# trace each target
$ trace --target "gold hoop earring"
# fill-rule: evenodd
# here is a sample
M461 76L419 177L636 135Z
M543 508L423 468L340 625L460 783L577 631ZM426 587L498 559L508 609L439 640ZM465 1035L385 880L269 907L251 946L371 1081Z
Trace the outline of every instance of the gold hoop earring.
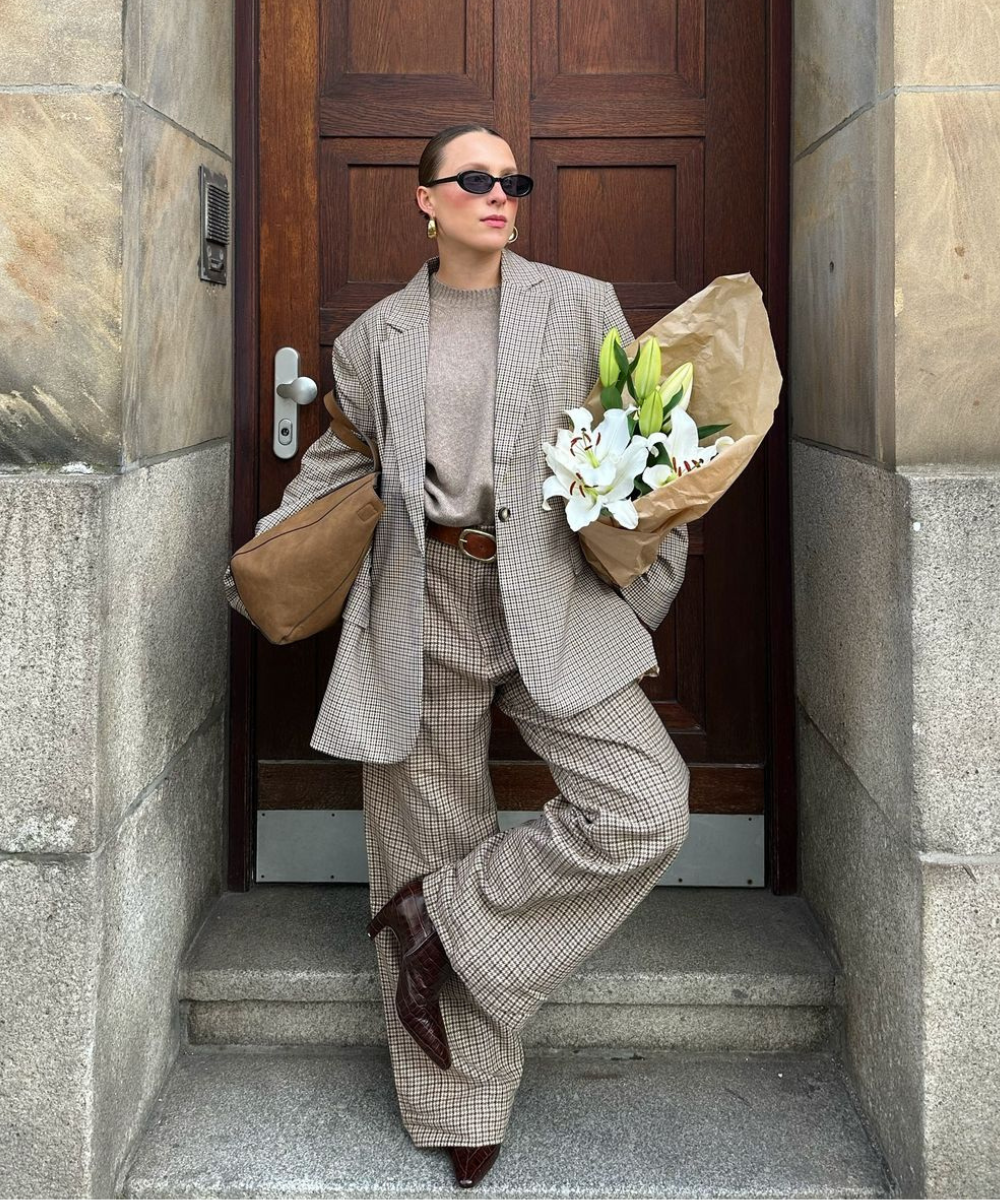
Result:
M516 240L518 235L516 224L513 227L512 234L507 240L508 244Z
M431 216L427 224L427 237L431 239L436 238L437 234L437 230L435 217Z

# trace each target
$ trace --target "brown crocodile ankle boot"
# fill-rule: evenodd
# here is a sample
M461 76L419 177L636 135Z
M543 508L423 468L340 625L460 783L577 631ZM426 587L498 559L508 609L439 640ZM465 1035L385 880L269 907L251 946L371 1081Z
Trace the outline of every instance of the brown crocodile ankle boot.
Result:
M450 967L444 948L427 912L420 877L407 883L383 906L368 925L367 932L372 940L386 926L394 932L401 951L401 961L395 1000L395 1006L401 1022L417 1043L440 1068L447 1069L451 1064L451 1055L438 1002L438 994Z
M448 1147L454 1167L456 1183L463 1187L471 1187L479 1181L496 1159L501 1144L467 1147Z

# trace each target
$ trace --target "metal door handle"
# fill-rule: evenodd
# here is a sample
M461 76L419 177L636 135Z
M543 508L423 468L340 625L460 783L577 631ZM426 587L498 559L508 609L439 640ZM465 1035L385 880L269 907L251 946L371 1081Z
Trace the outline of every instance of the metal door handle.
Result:
M311 402L316 397L318 389L316 383L310 377L298 376L292 382L278 385L275 389L280 396L293 400L296 404L301 405Z
M298 452L298 413L300 406L310 403L318 396L318 385L310 377L299 375L300 355L295 348L286 346L276 351L274 365L274 422L273 449L276 456L283 459L293 458Z

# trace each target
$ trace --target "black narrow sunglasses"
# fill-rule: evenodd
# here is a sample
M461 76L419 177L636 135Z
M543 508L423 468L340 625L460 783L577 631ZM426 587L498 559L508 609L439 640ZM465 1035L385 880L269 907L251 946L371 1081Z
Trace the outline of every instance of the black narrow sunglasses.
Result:
M463 190L475 194L485 194L491 191L495 182L499 182L504 192L511 197L523 197L530 193L533 187L533 178L524 174L512 174L501 177L495 177L485 171L473 170L465 170L454 176L441 178L431 181L426 187L443 182L456 181Z

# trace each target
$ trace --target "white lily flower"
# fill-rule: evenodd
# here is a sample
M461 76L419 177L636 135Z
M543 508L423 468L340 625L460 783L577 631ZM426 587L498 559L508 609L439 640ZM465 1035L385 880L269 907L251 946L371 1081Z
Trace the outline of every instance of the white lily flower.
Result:
M596 429L592 428L592 413L585 407L563 410L573 421L573 430L559 429L555 445L544 441L541 446L553 475L543 482L543 509L550 509L549 499L556 494L566 498L565 511L570 528L576 531L598 518L605 508L623 527L636 528L638 515L630 498L636 476L648 459L648 439L637 434L629 437L628 416L634 409L607 409Z
M648 486L654 489L665 485L678 477L678 473L674 471L669 463L648 465L643 472L641 478Z
M713 445L704 447L698 444L697 424L679 404L671 412L671 429L669 433L655 432L647 439L650 449L657 444L666 445L669 457L669 464L661 464L646 468L641 478L652 487L660 486L675 477L697 468L712 460L725 445L733 444L734 439L727 435L719 436Z

